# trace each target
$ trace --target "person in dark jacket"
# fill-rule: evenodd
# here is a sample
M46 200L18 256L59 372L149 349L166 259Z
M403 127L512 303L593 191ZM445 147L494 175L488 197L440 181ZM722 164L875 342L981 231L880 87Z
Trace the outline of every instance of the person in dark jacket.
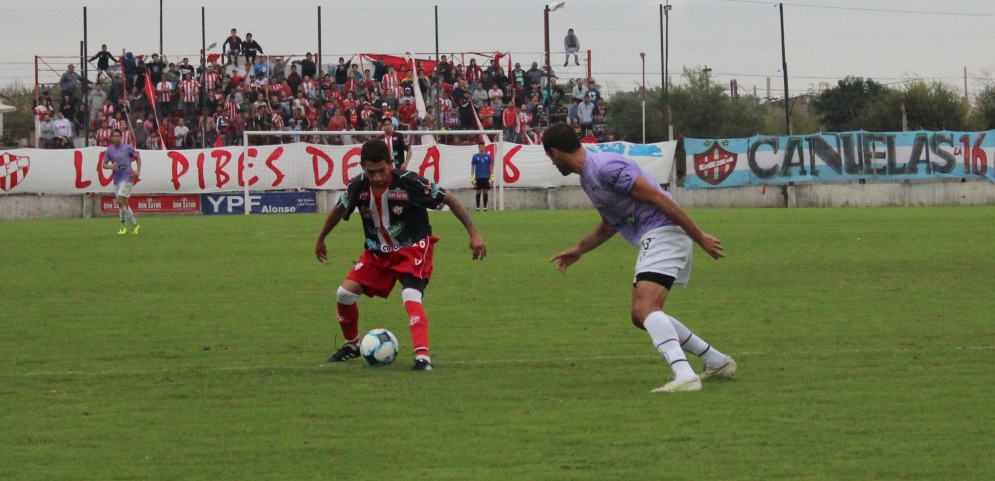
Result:
M257 54L261 54L265 52L258 43L253 38L251 33L247 33L244 41L242 41L242 52L247 62L255 63Z

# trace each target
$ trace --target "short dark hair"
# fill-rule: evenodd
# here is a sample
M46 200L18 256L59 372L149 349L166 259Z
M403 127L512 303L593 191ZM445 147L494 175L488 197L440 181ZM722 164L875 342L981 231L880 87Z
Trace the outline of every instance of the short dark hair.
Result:
M120 135L123 135L123 132L118 128L112 130L112 136L115 132L116 133Z
M369 140L363 144L360 159L361 163L366 162L391 162L391 154L385 142L378 140Z
M542 139L543 147L547 154L554 148L567 153L575 151L583 147L574 129L568 125L562 122L557 122L550 127L543 135Z

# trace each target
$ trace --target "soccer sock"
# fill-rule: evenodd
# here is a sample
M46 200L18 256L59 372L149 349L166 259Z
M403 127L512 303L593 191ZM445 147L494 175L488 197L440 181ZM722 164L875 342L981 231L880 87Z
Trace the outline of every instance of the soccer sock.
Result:
M119 217L121 226L123 227L125 226L126 212L124 208L119 207Z
M696 377L681 348L676 330L667 315L661 311L657 311L650 314L642 324L650 335L654 344L670 365L675 375L675 379L681 381L692 379Z
M353 293L340 286L337 292L337 304L338 322L342 331L346 341L354 345L358 345L359 337L358 327L359 311L357 302L359 295Z
M476 207L479 208L481 207L481 195L482 194L478 193L476 195Z
M417 355L429 356L428 320L422 305L422 293L415 289L407 288L402 291L402 298L404 302L404 306L409 316L409 328L415 353Z
M486 210L488 204L488 200L489 194L485 192L483 195L483 206Z
M132 225L137 225L137 221L132 210L130 206L126 208L125 213L125 217L130 221ZM123 220L122 223L123 225Z
M696 335L673 316L667 316L677 332L679 342L684 351L688 352L697 356L705 361L706 365L717 367L723 363L727 356L715 349L702 339Z

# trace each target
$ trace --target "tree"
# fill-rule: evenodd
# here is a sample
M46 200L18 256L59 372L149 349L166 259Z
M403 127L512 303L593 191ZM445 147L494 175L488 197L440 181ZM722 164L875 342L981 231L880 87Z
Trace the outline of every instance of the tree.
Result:
M837 86L823 91L813 99L812 104L826 129L833 132L839 132L866 129L870 130L867 126L862 125L869 110L873 104L886 96L891 89L870 79L865 80L860 77L847 77L838 82Z
M903 98L906 108L908 123L910 130L964 130L968 128L968 118L966 105L956 89L947 84L937 81L928 83L920 79L909 82L906 86Z

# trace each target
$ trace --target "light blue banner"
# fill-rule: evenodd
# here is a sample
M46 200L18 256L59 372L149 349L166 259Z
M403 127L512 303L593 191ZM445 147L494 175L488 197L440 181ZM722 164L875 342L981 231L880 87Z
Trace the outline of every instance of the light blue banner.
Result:
M925 131L886 133L859 132L827 133L803 136L758 136L741 139L685 139L687 173L685 184L688 189L715 188L797 182L824 182L861 179L893 180L954 178L987 179L995 183L995 131L977 132Z

